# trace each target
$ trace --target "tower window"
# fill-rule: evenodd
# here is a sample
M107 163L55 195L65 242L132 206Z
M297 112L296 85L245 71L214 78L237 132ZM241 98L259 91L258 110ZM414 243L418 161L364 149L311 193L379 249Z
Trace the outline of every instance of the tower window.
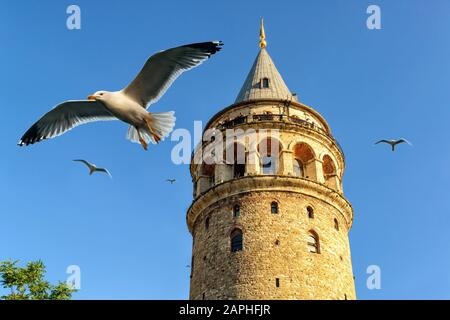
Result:
M233 177L236 178L242 177L245 175L246 161L246 154L244 145L235 142L235 143L226 149L226 163L232 165L233 173Z
M278 214L279 210L278 207L278 203L274 201L274 202L271 203L271 213L274 214Z
M308 249L310 253L314 253L319 254L320 252L320 247L318 234L313 231L310 231L308 237L307 246L308 244Z
M203 292L202 296L202 300L205 300L205 292Z
M294 159L293 168L294 175L298 177L303 177L303 165L301 161L297 159Z
M233 208L233 217L237 218L238 217L240 216L240 207L239 205L235 205Z
M308 206L307 209L308 218L313 219L314 217L314 211L312 207Z
M244 176L245 174L245 164L241 164L235 163L233 167L233 174L234 178L239 178Z
M276 283L276 287L279 288L280 286L280 279L278 278L274 279L276 280L275 283Z
M335 217L334 222L334 227L338 232L339 230L339 223L337 219Z
M271 175L276 174L276 161L274 157L270 156L266 156L262 158L262 168L263 174L267 175Z
M272 175L277 174L278 168L278 162L280 153L282 150L282 146L279 140L275 138L269 137L262 140L258 145L258 150L260 158L261 173L267 175Z
M205 221L205 229L208 230L209 229L210 219L208 216Z
M263 78L261 82L261 88L269 88L269 79L267 78Z
M231 252L243 251L243 235L241 230L239 229L235 229L231 234L230 239L231 237Z

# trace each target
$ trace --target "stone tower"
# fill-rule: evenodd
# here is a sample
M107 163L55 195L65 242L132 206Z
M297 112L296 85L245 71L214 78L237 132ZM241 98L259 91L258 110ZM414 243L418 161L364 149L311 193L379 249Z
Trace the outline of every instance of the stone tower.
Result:
M345 162L343 151L331 133L330 127L322 116L312 108L298 101L297 96L288 89L267 51L263 25L261 21L260 51L234 103L217 114L206 125L202 142L194 152L190 168L194 186L194 199L187 213L187 223L193 239L190 291L190 299L356 299L348 236L353 220L353 209L343 193L342 184Z

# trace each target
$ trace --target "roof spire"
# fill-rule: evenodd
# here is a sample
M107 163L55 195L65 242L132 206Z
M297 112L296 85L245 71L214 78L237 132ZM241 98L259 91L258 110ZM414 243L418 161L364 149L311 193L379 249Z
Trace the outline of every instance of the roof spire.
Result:
M265 34L263 18L261 18L260 27L260 38L259 45L261 49L265 48L266 47Z

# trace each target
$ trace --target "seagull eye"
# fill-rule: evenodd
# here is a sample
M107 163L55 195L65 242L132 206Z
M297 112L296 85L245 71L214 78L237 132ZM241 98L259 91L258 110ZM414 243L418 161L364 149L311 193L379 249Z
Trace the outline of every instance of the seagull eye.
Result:
M100 93L100 95L103 95L103 93Z

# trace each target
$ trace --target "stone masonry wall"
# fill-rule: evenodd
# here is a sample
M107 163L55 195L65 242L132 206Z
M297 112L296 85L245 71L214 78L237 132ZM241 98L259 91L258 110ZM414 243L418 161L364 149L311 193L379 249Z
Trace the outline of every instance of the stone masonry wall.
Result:
M191 299L356 299L348 236L348 227L338 209L321 199L299 192L281 191L257 191L233 195L204 208L195 221L193 229L193 263L190 295ZM243 251L232 253L230 249L230 234L235 227L239 227L243 232ZM309 253L307 243L309 230L314 230L319 236L320 254ZM271 204L275 200L279 205L279 214L271 214ZM240 207L240 217L233 217L232 209L237 203ZM314 210L314 219L309 219L306 207L311 206ZM335 229L335 218L339 223L339 230ZM205 221L209 217L209 226L206 230ZM276 287L276 278L279 278L279 287Z

